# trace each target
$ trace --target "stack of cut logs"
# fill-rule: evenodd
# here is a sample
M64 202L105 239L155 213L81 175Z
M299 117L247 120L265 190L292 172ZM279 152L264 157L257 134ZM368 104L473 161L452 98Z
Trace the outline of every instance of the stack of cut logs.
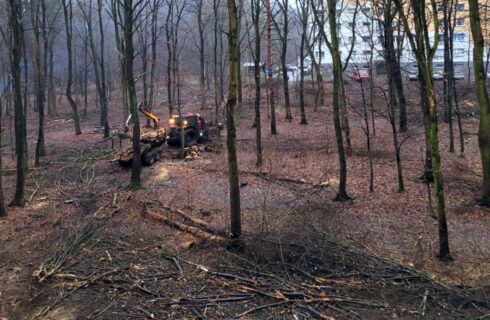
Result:
M201 155L204 151L204 146L200 145L195 145L189 148L186 148L185 152L186 152L185 160L188 161L199 159Z

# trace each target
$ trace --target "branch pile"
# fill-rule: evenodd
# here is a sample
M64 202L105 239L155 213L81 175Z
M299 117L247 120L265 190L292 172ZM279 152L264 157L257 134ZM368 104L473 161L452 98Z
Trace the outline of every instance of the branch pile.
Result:
M233 255L220 248L209 248L212 260L202 264L176 254L172 254L159 244L149 244L145 240L118 235L98 239L97 246L82 252L77 264L51 273L50 281L44 281L44 290L50 292L49 296L58 298L48 304L40 314L49 316L49 311L63 303L72 304L82 298L85 306L89 306L80 317L95 318L130 318L137 317L153 319L216 318L236 319L240 318L269 319L300 318L306 319L423 318L452 318L480 316L489 310L490 303L483 298L474 296L468 292L436 282L420 272L382 259L364 254L326 239L316 239L310 244L284 244L265 239L247 238L247 254Z

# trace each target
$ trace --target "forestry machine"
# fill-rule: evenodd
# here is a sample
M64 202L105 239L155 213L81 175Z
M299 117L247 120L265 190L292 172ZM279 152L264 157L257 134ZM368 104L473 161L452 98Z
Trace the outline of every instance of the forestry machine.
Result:
M145 108L141 102L139 103L138 110L154 122L151 128L142 127L141 130L140 136L141 156L142 164L146 166L152 165L155 161L159 160L161 156L160 153L166 141L166 129L160 126L160 118ZM119 153L117 159L119 163L125 166L129 166L132 164L133 152L133 147L131 145ZM127 119L125 125L125 132L119 136L132 138L132 131L129 127L129 123L131 119L131 113Z
M215 125L211 122L207 122L200 114L195 114L189 113L181 117L178 115L173 115L169 120L169 126L167 129L167 143L171 146L181 146L182 135L184 139L184 146L186 147L195 145L197 143L207 141L215 137L219 136L220 132L223 128L222 124Z

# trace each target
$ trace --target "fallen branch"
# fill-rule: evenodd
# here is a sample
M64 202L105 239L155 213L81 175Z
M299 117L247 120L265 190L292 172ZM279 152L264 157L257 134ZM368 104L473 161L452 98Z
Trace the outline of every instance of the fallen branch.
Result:
M221 236L212 233L199 228L195 227L182 223L172 220L159 213L155 211L150 209L146 209L143 214L158 221L162 222L167 225L178 230L185 232L202 239L212 241L216 241L225 240Z
M189 221L198 226L206 232L213 234L220 235L220 236L225 238L227 236L226 232L214 229L209 224L203 220L198 218L192 217L185 213L181 210L169 207L170 206L163 206L164 209L178 215L188 221Z

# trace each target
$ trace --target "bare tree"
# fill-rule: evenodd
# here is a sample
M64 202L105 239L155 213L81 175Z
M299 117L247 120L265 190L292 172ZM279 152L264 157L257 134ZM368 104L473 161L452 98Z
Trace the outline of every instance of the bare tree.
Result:
M41 11L41 1L44 2L44 0L39 1L34 1L30 3L30 8L31 26L33 34L33 43L34 53L32 56L35 76L36 100L36 108L38 112L38 135L35 152L35 166L40 166L40 157L45 156L44 129L44 116L45 94L44 60L43 55L47 54L41 48L41 32L47 27L45 19L42 18Z
M411 26L403 7L403 2L400 0L396 0L396 5L399 11L411 47L419 66L425 85L422 89L425 93L427 98L429 113L429 133L431 152L432 166L436 196L436 201L437 215L439 230L439 259L445 261L451 260L449 248L449 240L445 208L445 204L439 145L436 98L434 90L433 75L433 58L438 46L439 38L438 25L437 6L435 0L430 0L430 4L432 13L432 20L434 24L434 40L430 42L429 31L429 27L425 0L416 1L412 1L410 7L413 12L413 17L415 25L415 35L411 33Z
M334 124L339 162L339 188L335 200L340 201L347 201L351 199L347 192L347 168L345 152L340 115L341 109L341 104L345 102L345 94L343 78L343 70L339 47L339 40L337 34L337 0L327 0L327 18L329 23L330 37L330 41L322 25L319 11L324 8L318 7L314 0L310 0L315 20L319 27L320 36L322 37L328 48L332 57L333 73L333 91L332 100Z
M486 73L483 64L484 39L481 26L478 0L469 0L470 18L471 27L474 43L473 60L475 75L475 87L480 107L480 121L478 137L483 175L483 188L480 203L490 207L490 104L486 84Z
M242 233L240 199L239 178L238 163L236 145L236 126L235 122L237 101L238 97L238 44L238 25L237 8L235 0L227 0L229 27L228 34L229 68L230 76L229 85L229 89L227 105L227 138L228 160L228 172L230 193L230 205L231 237L235 245L240 243L240 238Z
M286 114L285 119L291 122L292 118L290 97L289 86L288 69L286 63L288 45L289 29L289 24L290 20L289 13L289 0L278 0L275 2L279 8L279 12L275 14L273 20L276 32L279 38L280 44L280 58L281 64L283 85L283 89L285 108Z
M73 46L73 31L73 19L72 4L70 0L62 0L63 11L64 15L65 23L66 39L68 55L68 77L66 87L66 96L70 105L72 109L73 117L75 128L75 135L81 135L80 121L78 113L78 109L77 104L72 95L73 73L73 56L72 52Z
M141 157L140 134L140 126L137 105L137 97L133 67L135 54L133 39L133 35L135 31L135 23L143 9L139 7L143 6L143 0L138 0L134 3L133 0L125 0L121 3L123 14L122 26L123 34L123 49L125 73L125 80L132 122L133 122L132 139L133 151L132 168L130 188L134 190L139 189L141 185L141 180L140 176L141 172Z
M148 109L151 111L154 105L155 93L155 85L157 65L157 51L158 29L158 18L159 10L162 4L162 0L153 0L152 5L150 10L151 12L151 54L150 73L149 94Z
M3 128L2 127L3 105L2 101L6 92L6 89L5 92L0 92L0 168L2 168L3 155L2 144L2 132ZM2 174L0 174L0 218L7 216L7 213L5 205L3 191ZM4 31L0 28L0 34L2 35L2 39L5 40L4 34L5 35Z
M305 68L304 61L306 57L309 50L307 50L309 45L308 36L309 31L310 31L308 27L310 14L310 0L296 0L297 14L297 19L300 26L300 47L299 51L300 55L299 60L300 58L300 72L299 93L300 107L301 117L300 124L308 124L306 117L305 106L304 88Z
M26 122L26 110L23 104L21 84L21 66L20 62L22 54L22 37L21 33L22 27L22 9L18 0L8 0L8 15L10 32L8 41L10 58L11 73L13 89L13 96L15 115L15 140L17 160L17 174L15 194L11 204L15 206L23 207L25 203L24 193L26 174L27 176L27 145Z
M263 163L262 146L261 119L260 105L261 101L261 83L260 79L261 67L261 28L260 20L261 12L261 0L251 0L251 8L252 22L254 34L254 48L252 52L254 63L255 100L254 101L255 118L254 123L256 134L256 166L261 167Z
M268 90L270 109L270 121L271 134L273 135L277 134L276 120L275 103L274 87L273 74L272 51L272 13L271 9L270 0L266 0L266 36L267 58L267 75Z

